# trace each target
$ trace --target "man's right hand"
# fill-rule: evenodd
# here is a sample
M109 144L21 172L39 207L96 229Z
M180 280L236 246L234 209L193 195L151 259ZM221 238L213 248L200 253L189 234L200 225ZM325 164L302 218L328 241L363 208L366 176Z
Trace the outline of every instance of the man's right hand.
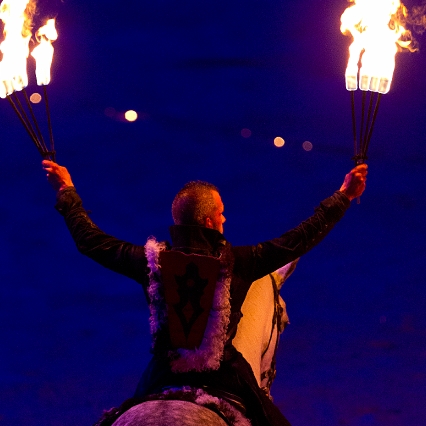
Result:
M56 163L52 161L47 160L43 160L42 163L43 169L47 171L47 178L49 182L52 186L55 191L59 191L68 187L74 187L71 177L68 171L65 167L61 166Z
M366 183L366 179L368 166L365 164L360 164L354 168L346 175L343 183L340 189L351 201L355 198L361 196L365 189Z

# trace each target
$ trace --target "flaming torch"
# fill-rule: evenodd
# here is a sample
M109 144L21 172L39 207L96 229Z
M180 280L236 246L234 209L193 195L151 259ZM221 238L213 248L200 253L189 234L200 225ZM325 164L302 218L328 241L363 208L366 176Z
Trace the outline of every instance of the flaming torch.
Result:
M7 99L43 158L55 159L54 144L46 86L50 81L50 70L53 54L53 48L50 42L57 39L57 35L54 25L54 20L50 20L36 32L36 38L39 44L33 51L32 55L36 60L36 71L37 83L43 86L50 140L50 150L46 146L25 88L28 86L27 59L29 55L29 42L31 38L32 16L35 11L35 4L33 0L4 0L0 5L0 18L4 24L4 40L0 45L0 50L3 56L0 65L0 97ZM30 115L28 115L24 106L18 96L17 92L22 92Z
M353 4L346 9L341 17L341 30L343 34L353 36L353 41L349 48L349 58L345 74L346 89L351 92L354 147L354 156L355 164L362 164L367 158L367 153L382 94L388 93L390 89L395 65L395 56L398 51L405 49L413 51L411 33L402 26L401 22L407 15L407 11L404 5L398 0L348 0ZM362 92L361 122L358 141L357 133L355 103L355 91L359 88ZM371 91L367 109L366 106L366 91Z
M43 87L49 131L50 141L50 146L54 162L55 160L54 141L53 136L47 90L47 86L50 82L51 77L50 73L54 49L52 45L52 41L56 40L58 36L55 26L55 19L49 19L46 25L41 27L36 33L36 38L39 44L32 52L31 55L36 59L36 74L37 84Z

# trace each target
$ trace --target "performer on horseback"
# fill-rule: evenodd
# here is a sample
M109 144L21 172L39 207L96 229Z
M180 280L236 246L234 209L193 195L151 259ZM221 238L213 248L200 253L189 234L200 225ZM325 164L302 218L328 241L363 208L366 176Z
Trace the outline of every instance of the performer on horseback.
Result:
M120 407L107 413L100 425L112 424L123 412L143 401L154 400L181 399L199 404L214 411L229 425L245 424L241 419L248 418L252 425L285 425L289 423L259 386L248 363L232 344L241 315L241 307L251 283L300 257L321 241L342 217L353 199L360 196L365 188L367 166L363 164L356 167L347 174L340 189L320 203L312 216L293 229L275 239L251 246L233 247L223 236L224 208L218 189L210 183L197 181L186 184L177 194L172 205L174 225L170 227L171 243L160 243L151 237L143 247L119 240L103 232L91 221L75 189L67 169L51 161L43 160L43 165L49 181L57 192L57 209L63 216L79 251L106 267L134 279L142 285L150 308L150 322L153 339L152 358L143 375L133 398Z

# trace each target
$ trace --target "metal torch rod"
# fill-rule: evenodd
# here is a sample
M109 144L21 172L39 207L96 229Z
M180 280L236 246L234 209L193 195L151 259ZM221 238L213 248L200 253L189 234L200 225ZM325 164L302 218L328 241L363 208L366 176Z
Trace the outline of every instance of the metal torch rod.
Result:
M361 116L360 135L360 141L362 141L364 136L364 130L365 112L365 105L366 95L366 91L362 91L362 101Z
M358 150L357 143L357 139L356 122L355 101L355 91L351 91L351 99L352 119L353 138L354 148L354 152L355 166L357 163Z
M42 147L38 138L33 128L26 112L18 96L16 91L12 93L11 97L13 97L14 102L22 117L33 136L37 141L38 144Z
M23 91L26 102L32 118L34 124L37 132L38 139L44 151L48 151L47 147L44 141L44 139L39 126L36 118L29 98L25 89L24 87Z
M372 115L373 107L373 100L374 92L371 92L370 97L368 110L367 117L365 124L366 127L363 139L360 142L360 155L362 162L366 159L364 155L365 149L365 145L368 138L369 128L370 123Z
M365 141L364 148L363 153L362 151L363 158L366 158L369 145L372 135L373 129L377 115L381 98L382 94L378 92L378 94L371 124Z
M24 119L14 102L10 96L9 95L5 97L8 99L8 100L13 109L17 115L22 124L33 141L40 154L44 157L44 152L35 135L30 129Z
M52 160L56 162L56 155L54 145L54 141L52 128L50 111L48 98L47 89L46 85L43 85L43 90L45 99L46 111L48 123L50 142L50 150L52 153Z

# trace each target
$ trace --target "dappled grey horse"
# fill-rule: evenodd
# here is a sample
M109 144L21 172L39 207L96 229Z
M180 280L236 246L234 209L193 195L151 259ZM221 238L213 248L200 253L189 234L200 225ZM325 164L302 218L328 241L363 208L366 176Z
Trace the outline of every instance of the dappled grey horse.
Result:
M253 283L242 306L243 317L239 324L233 344L242 354L251 366L259 386L269 395L272 382L275 376L276 366L275 358L280 335L288 322L288 318L285 304L279 293L280 288L295 269L297 260ZM200 389L182 388L176 393L172 390L166 392L165 399L148 401L136 405L125 412L114 422L112 426L169 426L173 425L190 426L250 426L250 421L246 418L235 408L225 400L212 396ZM186 400L185 395L191 396L190 401Z

